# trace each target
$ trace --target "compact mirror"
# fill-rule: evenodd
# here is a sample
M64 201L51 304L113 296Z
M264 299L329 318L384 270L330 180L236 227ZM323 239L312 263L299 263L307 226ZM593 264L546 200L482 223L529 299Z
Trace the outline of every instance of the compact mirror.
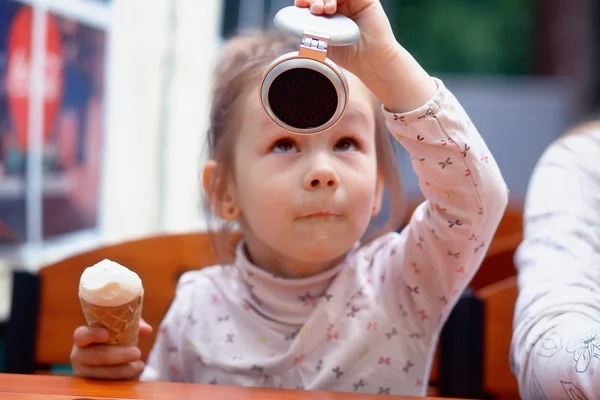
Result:
M341 118L346 110L349 93L347 81L341 69L327 57L328 46L345 46L358 42L360 38L360 31L358 25L350 19L340 14L328 15L313 15L309 9L290 6L279 11L274 18L274 25L285 33L299 38L299 50L282 56L275 60L264 72L259 90L262 106L269 118L283 129L296 134L313 134L322 132L334 126Z

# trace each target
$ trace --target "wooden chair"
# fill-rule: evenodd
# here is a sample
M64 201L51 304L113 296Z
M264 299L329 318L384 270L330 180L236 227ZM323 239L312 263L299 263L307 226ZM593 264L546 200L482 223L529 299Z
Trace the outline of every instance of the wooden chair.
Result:
M484 386L487 392L491 393L496 400L520 399L517 381L509 365L509 354L512 331L514 310L518 294L517 277L513 276L485 287L477 291L477 297L483 301L485 309L483 330L484 340Z
M107 258L122 264L136 271L144 282L145 292L143 318L155 328L153 334L140 339L140 348L145 359L154 341L156 330L174 296L177 281L180 275L186 271L220 263L213 249L212 239L206 232L192 234L168 235L145 238L100 248L71 257L43 268L36 274L21 271L15 273L13 284L13 298L11 306L11 318L7 328L5 371L16 373L31 373L43 371L54 365L69 365L74 329L85 323L78 297L78 285L81 274L85 268ZM240 239L240 233L231 233L226 239L227 244L222 255L226 258L233 256L235 243Z
M105 247L82 253L43 268L36 275L25 272L16 272L13 286L13 298L10 323L7 334L6 372L29 373L45 371L52 365L68 365L74 328L85 323L77 295L79 277L86 267L108 258L127 266L137 271L144 282L146 290L143 316L155 329L162 319L173 298L178 277L187 270L198 269L219 263L217 256L213 250L210 236L205 233L186 234L152 237ZM465 327L465 317L469 320L469 336L463 337L462 343L469 343L469 338L475 338L481 326L477 300L467 295L459 304L442 335L432 371L432 394L457 397L444 386L444 377L451 377L457 369L456 365L464 361L443 350L442 343L456 343L457 332ZM516 241L507 240L496 246L498 235L492 244L492 257L501 255L506 259L505 252L514 252ZM225 255L232 258L234 245L241 238L237 232L227 237ZM155 338L155 333L140 340L140 347L145 359ZM476 348L473 358L469 360L471 372L483 363ZM461 384L477 388L482 382L473 382L474 373ZM476 342L471 342L471 348L476 347Z

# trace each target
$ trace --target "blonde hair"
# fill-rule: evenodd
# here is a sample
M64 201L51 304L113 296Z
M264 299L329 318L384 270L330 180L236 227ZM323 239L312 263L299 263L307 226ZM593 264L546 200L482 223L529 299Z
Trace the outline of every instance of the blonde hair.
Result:
M264 32L246 32L231 39L226 43L216 64L208 135L209 158L218 164L213 178L208 187L212 200L212 207L218 208L223 199L227 183L233 171L233 147L242 123L241 112L249 91L257 87L264 71L271 62L284 54L298 50L299 42L286 36L274 35ZM390 206L389 216L384 226L378 229L369 229L362 241L368 242L383 234L400 228L404 220L406 205L402 197L402 184L391 135L388 133L378 100L373 96L376 127L376 147L379 171L382 175ZM232 226L225 223L220 229L221 239L225 239ZM225 240L212 241L216 251L224 244ZM211 204L205 200L207 215L211 216Z

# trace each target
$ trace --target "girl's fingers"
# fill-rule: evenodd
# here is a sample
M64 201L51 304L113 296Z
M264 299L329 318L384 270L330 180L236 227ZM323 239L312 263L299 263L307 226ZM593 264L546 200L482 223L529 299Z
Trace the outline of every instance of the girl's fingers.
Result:
M106 342L110 338L107 330L101 328L84 326L79 326L74 332L74 342L77 347L82 348L89 346L93 344L102 343Z
M137 379L143 371L144 367L144 363L141 361L136 361L130 363L118 365L101 367L81 366L74 367L74 375L79 377L113 380Z
M334 14L337 10L337 1L335 0L324 0L324 12L327 14Z
M295 6L304 8L308 7L312 13L319 15L324 13L327 14L333 14L337 11L337 7L338 1L336 0L295 0L294 3Z
M325 6L323 0L311 0L310 3L310 11L314 14L321 14L324 12L324 8Z
M121 365L141 360L141 351L136 347L113 346L105 345L93 345L84 349L74 348L72 352L71 359L73 363L82 366L96 367Z
M140 322L140 328L139 332L140 336L142 336L147 335L151 333L153 329L151 325L150 325L142 319Z

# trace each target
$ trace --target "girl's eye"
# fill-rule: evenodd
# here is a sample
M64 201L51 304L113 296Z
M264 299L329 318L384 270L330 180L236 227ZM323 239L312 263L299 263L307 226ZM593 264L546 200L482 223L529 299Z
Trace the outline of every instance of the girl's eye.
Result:
M354 151L358 150L358 144L356 140L351 138L343 138L336 143L335 148L336 151L340 151L344 152L349 151Z
M288 139L283 139L276 141L272 148L272 152L277 153L286 153L293 152L297 151L297 147L296 145L292 140Z

